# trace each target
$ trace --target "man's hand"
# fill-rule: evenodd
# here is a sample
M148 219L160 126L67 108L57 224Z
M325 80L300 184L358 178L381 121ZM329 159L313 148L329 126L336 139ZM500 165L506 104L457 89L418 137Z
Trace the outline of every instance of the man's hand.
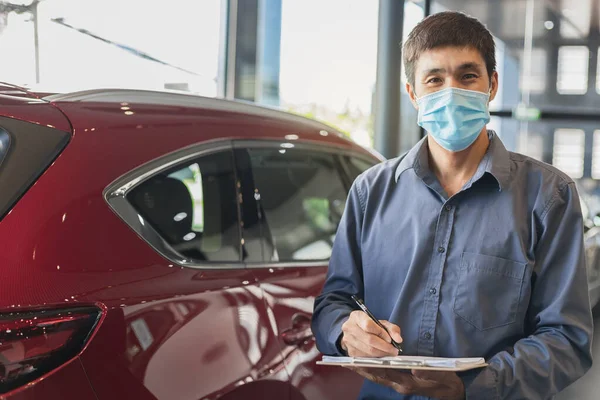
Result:
M391 343L390 336L370 318L367 314L362 311L353 311L342 327L343 336L340 344L343 349L349 356L356 357L375 357L394 356L398 355L398 351ZM401 343L402 340L400 328L396 325L384 320L379 320L390 333L396 342Z
M349 368L366 378L376 383L390 387L403 395L416 395L434 398L444 400L461 400L465 399L465 391L463 383L456 373L452 372L420 370L405 371L385 368Z

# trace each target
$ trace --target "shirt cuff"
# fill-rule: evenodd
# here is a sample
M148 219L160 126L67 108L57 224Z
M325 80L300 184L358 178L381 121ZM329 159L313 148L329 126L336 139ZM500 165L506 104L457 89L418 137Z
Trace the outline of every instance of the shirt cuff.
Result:
M342 348L341 346L342 330L342 326L345 321L345 318L342 322L334 326L330 333L329 339L331 344L333 344L333 348L336 349L337 353L336 355L342 356L346 356L345 352Z
M465 400L501 400L497 388L498 381L496 373L491 367L485 367L487 368L470 371L460 376L463 382L465 390Z
M343 335L343 331L339 336L335 344L336 344L336 348L338 352L344 356L348 356L347 352L343 349L341 342Z

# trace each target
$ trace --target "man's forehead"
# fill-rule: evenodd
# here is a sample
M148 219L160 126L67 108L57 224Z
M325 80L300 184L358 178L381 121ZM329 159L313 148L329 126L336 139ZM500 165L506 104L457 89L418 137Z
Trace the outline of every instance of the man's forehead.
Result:
M432 69L485 68L485 63L479 51L473 48L447 47L436 48L425 51L422 53L417 61L418 71L427 71Z

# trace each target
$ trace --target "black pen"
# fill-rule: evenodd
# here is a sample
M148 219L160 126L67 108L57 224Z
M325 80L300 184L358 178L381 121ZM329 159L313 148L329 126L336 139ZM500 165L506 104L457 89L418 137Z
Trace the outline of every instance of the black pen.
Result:
M360 308L364 312L379 326L388 334L391 340L391 344L398 350L398 354L403 353L403 349L402 344L397 342L393 339L391 335L384 325L376 318L374 316L368 309L365 305L361 299L354 295L350 296Z

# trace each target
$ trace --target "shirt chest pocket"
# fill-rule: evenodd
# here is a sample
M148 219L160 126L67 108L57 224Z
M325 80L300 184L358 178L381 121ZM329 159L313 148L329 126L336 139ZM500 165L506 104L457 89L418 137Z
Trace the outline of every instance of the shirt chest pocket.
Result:
M454 313L468 322L479 330L485 330L507 325L514 323L518 314L520 301L527 264L490 256L464 252L462 257L458 283L455 293L454 304Z

